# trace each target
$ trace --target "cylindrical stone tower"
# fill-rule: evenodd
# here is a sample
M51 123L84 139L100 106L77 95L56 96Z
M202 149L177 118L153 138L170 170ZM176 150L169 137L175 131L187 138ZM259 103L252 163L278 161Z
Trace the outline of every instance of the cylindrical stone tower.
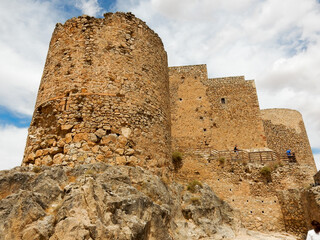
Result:
M279 153L283 155L286 153L286 150L290 149L295 152L298 163L304 165L308 165L310 168L310 176L312 177L316 172L316 168L311 148L307 134L304 124L302 116L298 111L289 109L266 109L261 111L263 122L267 140L268 147Z
M99 161L114 164L121 164L157 167L165 166L169 163L171 147L170 126L169 91L167 56L160 38L142 21L130 13L106 13L104 19L99 19L87 16L69 19L65 24L57 24L52 37L42 78L40 85L33 118L30 127L23 161L23 165L29 164L42 165L63 164L71 166L81 163L91 163Z

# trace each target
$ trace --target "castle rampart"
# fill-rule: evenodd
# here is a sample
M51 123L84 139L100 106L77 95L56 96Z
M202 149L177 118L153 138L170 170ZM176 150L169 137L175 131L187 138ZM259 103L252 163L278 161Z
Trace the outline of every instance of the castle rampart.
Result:
M33 163L39 165L86 163L100 161L118 164L128 164L154 166L162 166L167 165L171 151L170 140L170 116L167 56L160 38L146 24L129 13L105 14L105 19L98 19L86 16L70 19L64 24L57 24L51 40L44 71L40 86L35 110L29 132L23 164Z
M243 149L263 148L267 146L266 140L261 118L259 105L255 87L254 81L246 81L243 76L222 78L208 79L206 65L193 65L195 66L175 67L169 67L171 108L172 116L172 131L173 147L181 150L189 148L193 149L210 148L220 150L232 149L236 144Z

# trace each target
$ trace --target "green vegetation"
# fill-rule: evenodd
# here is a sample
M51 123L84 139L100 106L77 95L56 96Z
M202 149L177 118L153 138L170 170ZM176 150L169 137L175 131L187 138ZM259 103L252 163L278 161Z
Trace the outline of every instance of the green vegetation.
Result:
M182 159L183 159L182 153L177 151L176 151L172 153L172 161L175 171L177 171L182 167L183 163Z
M225 162L225 158L223 157L219 157L218 160L218 161L222 166Z
M199 198L197 197L192 197L190 200L193 205L200 205L201 203Z
M265 166L261 168L260 171L261 175L264 176L267 181L267 183L270 182L272 182L271 171L272 173L272 168L269 166Z
M272 170L271 169L269 166L264 166L264 167L260 169L260 173L264 176L266 176L270 175Z
M39 173L41 170L42 169L38 166L34 166L32 170L34 173Z
M197 181L198 180L193 180L193 181L188 183L187 188L187 190L193 193L196 191L196 186L200 186L198 187L202 188L202 186L201 182Z

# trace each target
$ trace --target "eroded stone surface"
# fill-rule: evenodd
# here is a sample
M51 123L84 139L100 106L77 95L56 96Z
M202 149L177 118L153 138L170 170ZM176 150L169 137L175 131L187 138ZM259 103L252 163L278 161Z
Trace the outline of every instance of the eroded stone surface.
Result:
M218 198L206 184L192 192L186 190L186 186L155 176L150 172L138 167L112 166L102 163L98 164L77 165L73 168L60 166L50 167L19 167L9 171L0 171L0 238L5 240L22 239L26 240L45 239L55 240L60 239L155 239L163 240L170 239L234 239L240 224L237 218L238 213L233 211L230 206Z

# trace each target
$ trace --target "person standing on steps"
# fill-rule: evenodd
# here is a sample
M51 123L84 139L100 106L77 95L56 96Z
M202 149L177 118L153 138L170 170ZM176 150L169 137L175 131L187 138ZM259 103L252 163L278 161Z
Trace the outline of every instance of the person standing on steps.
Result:
M235 145L234 150L234 151L236 154L237 159L239 155L239 150L237 146L238 145Z
M312 225L314 229L308 231L307 238L306 240L320 240L320 223L317 221L313 220L311 223L311 225Z

